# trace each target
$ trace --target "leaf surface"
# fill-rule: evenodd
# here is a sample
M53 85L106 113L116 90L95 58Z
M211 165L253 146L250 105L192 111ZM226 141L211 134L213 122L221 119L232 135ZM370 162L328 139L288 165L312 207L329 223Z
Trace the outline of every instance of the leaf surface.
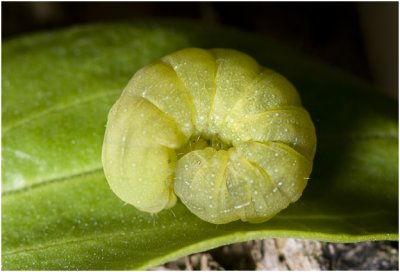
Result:
M338 242L353 242L369 240L398 240L398 126L396 102L385 98L362 81L267 38L238 32L234 30L184 21L157 21L84 26L53 32L25 36L4 43L2 49L2 260L3 270L104 269L145 269L188 254L235 242L272 237L290 237ZM186 47L213 48L217 47L234 48L253 55L260 63L285 75L298 89L303 103L312 116L317 132L318 146L311 177L301 199L269 221L259 224L236 222L225 225L209 224L192 215L180 202L173 208L154 215L143 213L119 200L110 190L103 174L101 162L101 149L108 111L136 70L165 55Z

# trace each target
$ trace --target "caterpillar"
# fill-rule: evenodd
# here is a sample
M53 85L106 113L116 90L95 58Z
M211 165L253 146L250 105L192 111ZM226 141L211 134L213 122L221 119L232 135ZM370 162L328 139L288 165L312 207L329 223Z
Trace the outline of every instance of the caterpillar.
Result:
M178 197L193 214L210 223L223 224L238 220L257 223L266 221L300 197L308 181L316 148L316 137L314 125L309 114L303 107L297 90L286 78L274 71L259 65L250 55L231 49L210 49L188 48L170 54L136 72L123 91L120 97L110 110L106 127L102 153L102 162L106 178L112 191L122 200L145 212L156 213L174 206Z

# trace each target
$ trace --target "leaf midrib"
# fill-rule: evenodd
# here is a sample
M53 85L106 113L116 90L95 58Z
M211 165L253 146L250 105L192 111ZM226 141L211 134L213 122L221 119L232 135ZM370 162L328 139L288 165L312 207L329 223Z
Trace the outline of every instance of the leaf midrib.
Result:
M32 184L32 185L16 189L11 189L7 191L2 191L2 196L3 198L8 197L15 194L25 192L25 191L35 189L44 186L50 185L56 183L66 182L66 181L75 179L76 178L97 174L104 171L102 166L96 166L89 170L87 170L83 172L77 173L73 173L66 176L54 178L52 179L46 180Z
M110 92L99 93L99 94L72 101L71 103L63 104L57 104L44 110L33 113L32 114L26 113L26 115L12 123L10 123L2 128L3 137L7 135L11 131L16 128L23 126L31 121L44 116L51 114L52 112L63 111L78 105L94 101L105 97L114 95L118 94L121 90L114 90Z

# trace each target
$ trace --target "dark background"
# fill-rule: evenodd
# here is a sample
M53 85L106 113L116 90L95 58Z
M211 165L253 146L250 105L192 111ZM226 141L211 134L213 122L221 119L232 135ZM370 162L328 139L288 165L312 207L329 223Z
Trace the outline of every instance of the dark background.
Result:
M362 2L316 3L308 2L304 3L276 2L237 2L233 3L225 2L113 2L2 2L2 35L3 41L29 32L51 30L76 24L121 20L140 19L151 17L174 17L187 18L227 25L249 32L254 32L267 36L273 37L316 57L366 80L377 86L392 97L398 98L398 2Z

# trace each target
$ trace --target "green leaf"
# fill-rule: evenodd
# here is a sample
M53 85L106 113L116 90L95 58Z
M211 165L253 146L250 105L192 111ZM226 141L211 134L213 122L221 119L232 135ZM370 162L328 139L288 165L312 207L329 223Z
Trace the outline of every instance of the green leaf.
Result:
M338 242L352 242L370 240L398 240L398 127L396 102L384 97L360 80L269 39L224 28L185 21L157 21L149 22L84 26L53 32L26 36L3 43L2 84L2 268L7 270L104 269L145 269L188 254L235 242L272 237L291 237ZM225 225L215 225L204 222L193 215L179 202L174 208L154 215L143 213L120 201L110 190L103 174L101 162L101 148L108 111L136 69L167 54L185 47L220 47L233 48L249 53L262 64L284 74L297 88L316 125L318 145L314 168L309 184L300 200L269 221L261 224L236 222Z

